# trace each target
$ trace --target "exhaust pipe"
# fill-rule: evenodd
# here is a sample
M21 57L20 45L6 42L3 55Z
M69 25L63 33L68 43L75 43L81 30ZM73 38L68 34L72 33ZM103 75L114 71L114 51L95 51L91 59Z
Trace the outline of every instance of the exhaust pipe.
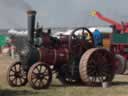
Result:
M34 37L35 25L35 21L36 11L32 10L28 10L30 11L27 11L28 21L28 27L27 25L28 29L28 41L32 44L34 44Z

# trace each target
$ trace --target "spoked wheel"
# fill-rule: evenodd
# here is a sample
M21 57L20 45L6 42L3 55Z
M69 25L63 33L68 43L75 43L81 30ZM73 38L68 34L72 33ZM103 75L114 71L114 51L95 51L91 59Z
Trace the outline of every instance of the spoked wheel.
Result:
M21 66L21 62L16 62L12 64L9 68L7 74L7 78L9 85L15 87L24 86L27 82L27 72L25 72Z
M88 45L91 45L89 46L87 46L87 48L91 46L92 47L93 47L94 43L94 40L92 32L87 28L85 27L82 27L78 28L72 31L72 32L69 39L69 45L70 51L72 51L72 47L75 46L79 46L79 42L78 41L75 45L74 42L74 40L79 41L80 39L78 35L76 35L77 32L82 34L82 38L81 39L85 40ZM90 38L87 38L86 35L88 34ZM89 43L90 43L91 44L89 44Z
M30 84L32 88L37 89L46 89L50 86L52 79L52 72L49 66L42 62L37 62L39 63L34 64L30 69L28 73L28 78L29 84Z
M103 48L93 48L91 49L90 49L86 52L85 52L80 61L80 66L79 68L80 72L80 76L83 82L87 84L88 85L98 85L105 81L111 82L113 78L115 71L114 72L115 67L114 62L113 64L114 60L113 56L110 52Z

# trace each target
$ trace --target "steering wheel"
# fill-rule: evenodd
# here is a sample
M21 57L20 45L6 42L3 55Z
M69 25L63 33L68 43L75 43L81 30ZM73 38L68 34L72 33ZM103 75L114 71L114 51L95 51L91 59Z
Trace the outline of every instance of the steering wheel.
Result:
M93 35L92 32L87 28L86 27L80 27L72 31L71 35L69 36L69 50L72 51L72 45L73 45L73 42L74 40L79 41L80 40L79 35L76 35L76 32L82 32L81 38L82 37L82 39L86 40L87 42L92 43L93 46L94 46L94 39L93 39ZM90 38L88 39L86 37L87 34L89 34ZM78 45L79 45L79 42L78 42ZM86 34L86 33L88 33Z

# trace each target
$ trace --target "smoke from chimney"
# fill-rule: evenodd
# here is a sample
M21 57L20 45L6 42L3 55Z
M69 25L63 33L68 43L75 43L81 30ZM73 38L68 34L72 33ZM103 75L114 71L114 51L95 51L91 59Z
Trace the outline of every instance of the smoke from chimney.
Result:
M23 0L0 0L0 28L24 28L28 25L26 25L26 19L27 21L26 16L26 12L27 10L31 10L32 8L30 5Z

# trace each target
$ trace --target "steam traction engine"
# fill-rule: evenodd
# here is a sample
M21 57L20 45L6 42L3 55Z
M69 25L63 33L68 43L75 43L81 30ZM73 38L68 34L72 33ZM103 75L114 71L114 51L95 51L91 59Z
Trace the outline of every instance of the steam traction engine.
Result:
M8 81L9 85L14 86L24 86L28 81L30 85L35 89L41 89L48 88L52 80L52 75L55 71L58 79L64 84L75 84L83 82L83 83L88 85L100 84L101 82L108 81L112 81L114 74L114 59L112 54L107 50L103 48L94 48L94 42L93 37L91 33L87 28L83 27L75 29L71 34L72 35L62 35L58 38L60 39L51 36L50 33L51 29L46 32L42 31L41 28L39 28L35 29L34 24L35 26L35 16L36 12L34 11L28 11L28 41L19 53L20 57L20 60L11 65L8 70ZM87 33L90 35L90 39L86 39L86 37L85 37ZM76 36L76 32L80 32L79 31L83 34L79 36L77 34Z
M110 37L111 42L110 46L110 50L114 55L115 53L115 60L116 62L115 61L116 66L117 70L116 68L116 73L121 74L125 74L126 72L127 67L128 53L128 22L124 23L124 22L119 23L111 19L104 16L99 12L97 11L93 11L92 14L93 15L106 22L110 24L112 24L113 31L112 34L111 39Z

